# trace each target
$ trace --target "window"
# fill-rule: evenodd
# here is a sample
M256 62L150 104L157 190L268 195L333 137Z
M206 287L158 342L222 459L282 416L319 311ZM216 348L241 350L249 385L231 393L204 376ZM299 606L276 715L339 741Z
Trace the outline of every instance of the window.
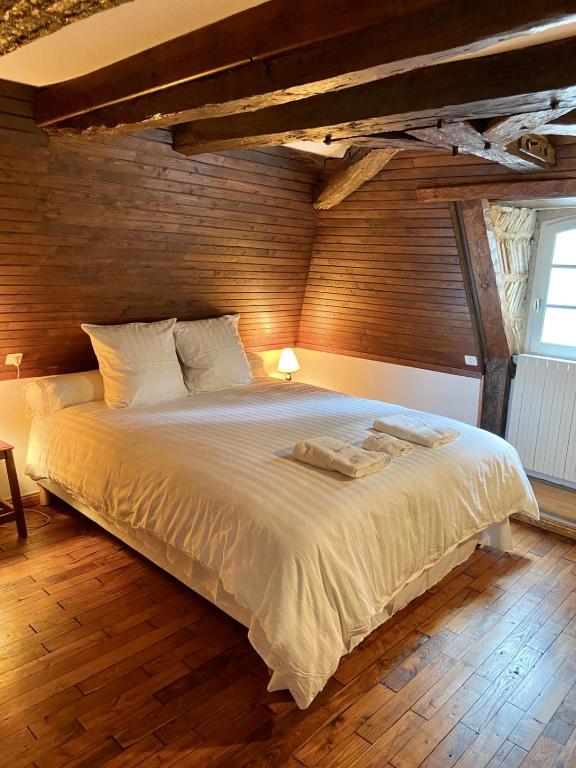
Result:
M542 225L532 290L527 337L527 352L562 358L576 359L576 216L569 219L544 222Z

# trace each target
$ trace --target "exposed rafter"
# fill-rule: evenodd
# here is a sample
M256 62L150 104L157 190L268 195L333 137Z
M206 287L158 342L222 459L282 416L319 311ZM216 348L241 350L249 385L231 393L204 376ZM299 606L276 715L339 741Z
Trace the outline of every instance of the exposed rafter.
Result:
M365 147L373 149L395 148L399 150L416 151L432 151L437 148L423 141L416 139L404 133L399 132L397 133L384 133L370 134L363 136L357 136L347 139L338 140L330 143L350 146Z
M315 209L329 209L335 206L363 184L381 171L400 150L392 148L370 150L372 149L351 147L343 159L342 164L326 182L319 194L314 204Z
M207 118L222 117L302 99L430 65L451 56L479 51L490 45L551 26L576 20L576 9L564 0L524 0L523 4L484 0L480 14L477 5L456 0L413 0L409 3L384 3L379 0L363 0L351 9L349 0L316 0L312 3L289 0L273 0L166 43L88 75L47 88L39 94L36 110L38 125L75 131L105 130L114 132L139 129L147 125L160 126Z
M576 74L573 63L576 58L576 39L569 39L481 58L458 61L426 68L413 73L397 75L379 81L278 106L220 119L199 120L175 128L175 147L186 154L191 154L250 146L281 144L293 141L349 138L356 135L408 130L433 125L437 120L460 121L539 111L547 109L576 107Z
M539 132L545 135L576 136L576 111L570 111L561 118L543 126Z
M45 35L54 32L71 23L127 2L129 0L74 0L66 2L54 2L54 0L16 0L0 3L0 55L4 55Z
M465 122L444 123L440 122L438 126L418 129L408 132L410 135L437 146L467 154L471 154L500 164L519 172L538 170L553 167L554 154L551 145L548 155L551 161L543 161L537 157L526 153L522 153L519 148L510 146L500 146L487 141L484 135L475 130L469 123Z
M491 121L491 124L482 133L485 139L496 144L504 145L526 133L542 133L546 124L563 116L572 110L568 107L509 116Z
M485 183L421 188L417 190L418 199L422 202L443 202L484 199L501 199L510 200L515 199L576 197L576 179L524 179L519 181L493 182Z

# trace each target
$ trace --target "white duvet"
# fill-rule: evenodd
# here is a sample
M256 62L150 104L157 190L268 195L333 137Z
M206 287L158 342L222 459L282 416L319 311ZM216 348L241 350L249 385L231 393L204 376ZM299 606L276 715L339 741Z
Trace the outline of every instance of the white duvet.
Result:
M397 592L472 535L518 511L538 517L536 502L514 447L494 435L446 418L426 416L439 424L458 427L462 435L455 443L436 449L418 447L374 475L355 480L304 465L290 458L292 447L300 440L326 434L361 445L374 419L398 411L414 413L395 405L354 398L306 385L267 379L241 388L187 397L147 407L111 410L99 401L67 408L33 423L27 470L34 479L54 479L109 521L119 520L142 529L186 553L219 575L225 589L252 613L249 640L274 672L270 688L288 687L300 707L306 707L337 668L340 658L372 630L376 619Z

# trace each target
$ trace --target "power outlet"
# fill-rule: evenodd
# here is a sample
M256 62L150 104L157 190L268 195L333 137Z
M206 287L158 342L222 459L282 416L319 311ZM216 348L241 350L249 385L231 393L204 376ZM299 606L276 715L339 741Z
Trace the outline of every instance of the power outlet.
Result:
M472 355L465 355L464 357L465 363L466 365L473 366L477 366L478 364L477 357Z
M6 356L5 361L5 365L12 365L17 367L22 363L23 353L12 353L7 355Z

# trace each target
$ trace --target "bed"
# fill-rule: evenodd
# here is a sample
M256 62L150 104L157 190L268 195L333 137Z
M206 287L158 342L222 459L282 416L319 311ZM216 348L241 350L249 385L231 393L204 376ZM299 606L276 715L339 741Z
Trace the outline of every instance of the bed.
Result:
M297 463L290 456L293 445L301 439L328 434L352 443L364 440L375 417L405 410L399 406L352 397L303 384L267 379L242 387L184 397L149 406L112 410L100 400L76 405L33 420L26 473L248 627L248 639L272 671L269 690L289 689L299 707L307 707L337 668L340 659L392 615L466 559L480 542L505 550L511 547L509 515L519 512L537 519L537 505L515 449L497 436L452 420L426 415L441 424L457 426L462 435L456 442L438 449L418 448L372 476L354 480Z

